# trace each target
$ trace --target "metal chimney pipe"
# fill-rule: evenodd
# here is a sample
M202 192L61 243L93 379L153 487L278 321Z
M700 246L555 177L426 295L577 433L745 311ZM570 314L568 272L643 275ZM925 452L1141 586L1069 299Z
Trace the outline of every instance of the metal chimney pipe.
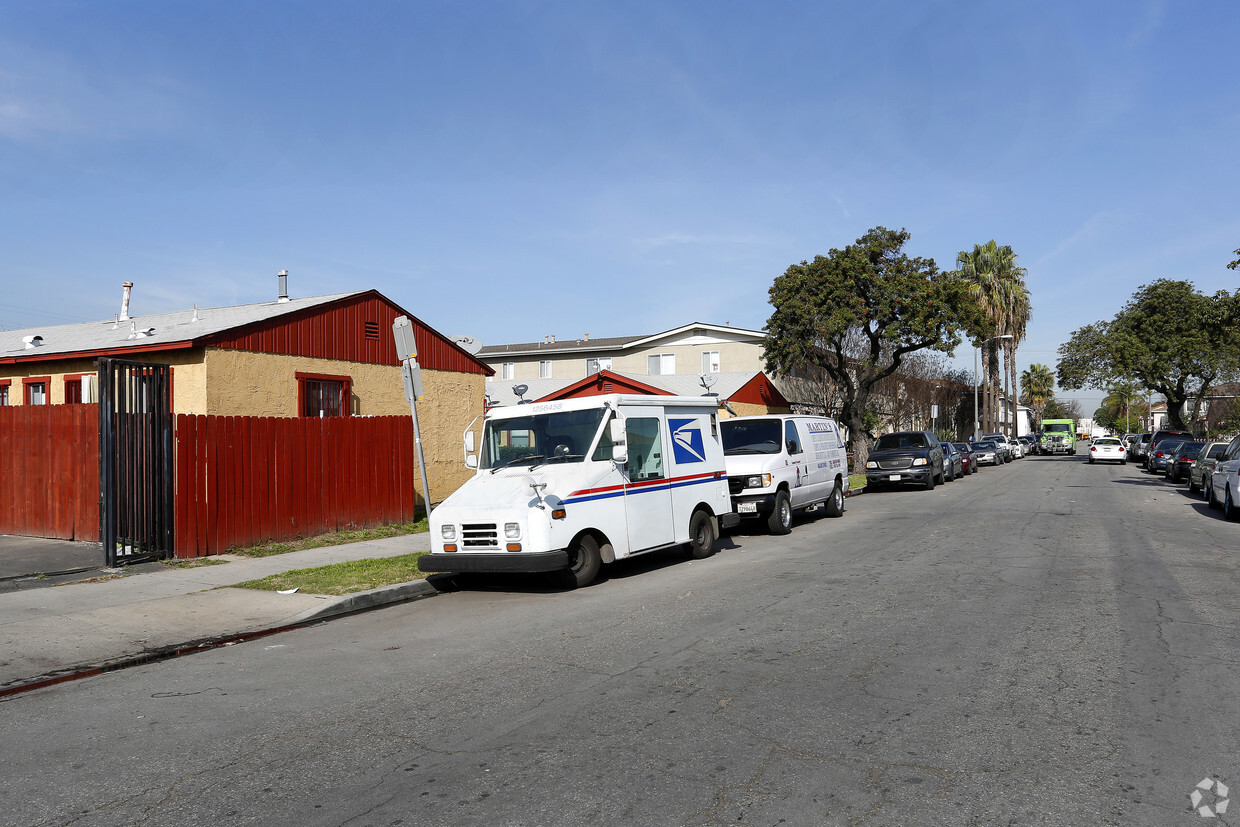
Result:
M133 283L128 281L123 283L123 294L121 310L119 320L129 320L128 311Z
M280 270L278 274L279 291L278 302L289 302L287 284L288 274L288 270Z

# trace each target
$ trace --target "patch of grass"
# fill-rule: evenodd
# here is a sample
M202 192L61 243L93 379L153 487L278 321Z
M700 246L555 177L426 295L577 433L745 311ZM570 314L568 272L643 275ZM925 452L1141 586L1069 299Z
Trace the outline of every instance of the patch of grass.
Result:
M368 559L290 571L255 580L238 583L236 587L275 591L295 588L307 593L338 596L395 584L425 579L425 575L417 568L417 560L425 551L386 558Z
M229 549L229 553L250 557L262 557L315 548L345 544L425 532L429 528L427 518L412 522L346 530L283 542L269 542L246 548Z
M167 567L172 568L186 569L226 564L230 561L220 559L216 557L209 556L189 559L176 559L160 561Z
M859 490L864 488L866 484L866 476L863 472L862 474L849 474L849 484L850 490Z

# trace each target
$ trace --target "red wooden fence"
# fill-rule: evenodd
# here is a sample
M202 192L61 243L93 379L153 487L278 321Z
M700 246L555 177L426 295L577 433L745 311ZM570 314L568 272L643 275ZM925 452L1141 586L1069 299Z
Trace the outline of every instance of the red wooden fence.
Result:
M407 417L274 418L177 415L175 429L176 478L175 523L177 557L198 557L269 540L285 540L353 527L414 520L415 499L412 421Z
M98 407L92 404L67 405L0 406L0 533L85 541L99 541L99 474Z

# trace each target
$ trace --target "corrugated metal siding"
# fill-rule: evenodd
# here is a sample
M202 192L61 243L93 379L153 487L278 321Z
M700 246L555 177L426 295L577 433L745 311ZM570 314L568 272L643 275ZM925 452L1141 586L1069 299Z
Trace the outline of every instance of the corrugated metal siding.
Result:
M301 314L258 323L205 339L200 343L215 347L389 365L399 365L391 330L394 319L407 313L374 292L308 310ZM487 368L416 318L410 315L418 351L417 362L424 368L487 375ZM371 332L377 331L377 338L367 338L367 323L371 323Z

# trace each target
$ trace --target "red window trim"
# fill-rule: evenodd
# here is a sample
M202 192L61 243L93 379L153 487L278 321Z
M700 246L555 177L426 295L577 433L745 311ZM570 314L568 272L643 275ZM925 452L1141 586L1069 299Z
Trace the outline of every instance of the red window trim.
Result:
M51 386L51 375L47 376L27 377L22 379L23 387L23 405L30 405L30 386L36 384L44 384L45 404L51 404L50 394Z
M69 389L72 382L77 381L80 388L80 381L82 377L97 375L92 372L90 373L65 374L63 378L64 382L63 387L63 399L65 404L71 404L68 402L69 394Z
M351 416L351 377L347 375L335 375L296 371L294 376L297 380L297 397L298 417L309 416L306 410L304 388L305 380L341 382L343 386L342 416Z
M9 389L11 386L12 379L2 379L0 382L0 389ZM12 401L11 398L6 398L3 404L6 405L11 405Z

